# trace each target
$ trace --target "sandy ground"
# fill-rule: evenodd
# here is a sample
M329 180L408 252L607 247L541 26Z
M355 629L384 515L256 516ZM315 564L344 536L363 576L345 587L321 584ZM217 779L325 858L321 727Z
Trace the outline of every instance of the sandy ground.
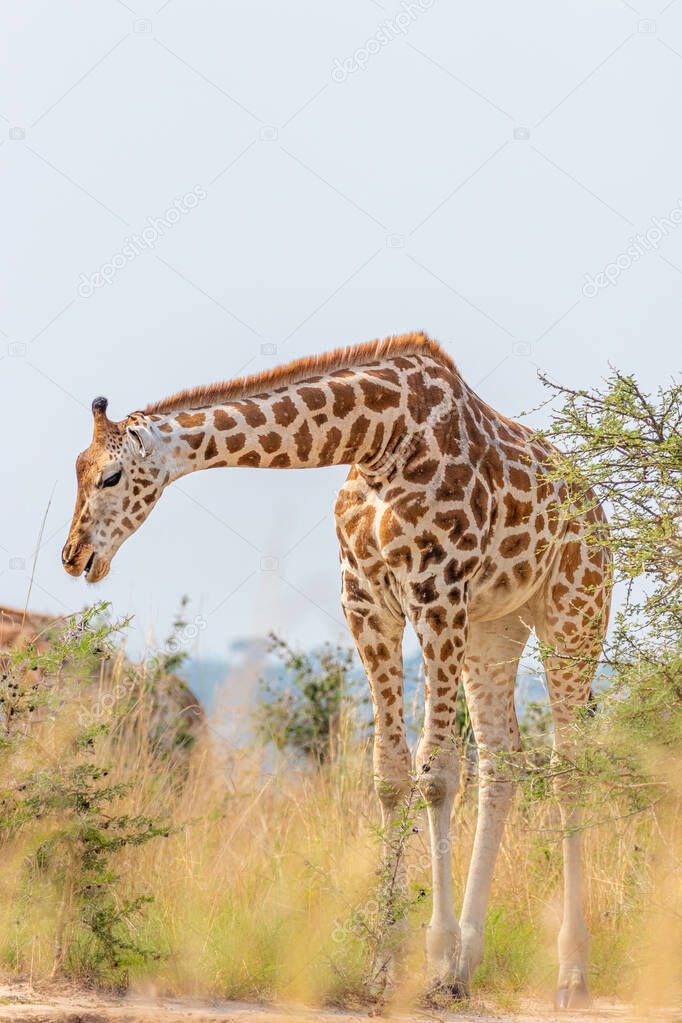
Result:
M370 1018L366 1012L349 1012L311 1009L279 1005L258 1005L234 1002L201 1002L188 999L147 999L139 996L109 997L92 992L75 990L63 987L37 990L26 985L0 985L0 1023L7 1021L26 1021L30 1023L161 1023L360 1023ZM656 1010L646 1016L637 1015L626 1007L599 999L589 1012L557 1014L539 1003L523 1004L519 1013L486 1010L482 1005L480 1011L452 1014L418 1010L379 1017L385 1023L434 1023L445 1020L467 1023L552 1023L630 1023L638 1018L653 1021L682 1021L682 1012Z

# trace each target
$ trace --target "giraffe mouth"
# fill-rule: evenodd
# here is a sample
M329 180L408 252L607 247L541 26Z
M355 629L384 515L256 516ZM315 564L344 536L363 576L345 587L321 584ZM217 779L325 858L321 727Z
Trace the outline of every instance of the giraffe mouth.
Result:
M99 555L93 550L84 568L85 581L91 584L98 582L108 574L109 570L109 561Z

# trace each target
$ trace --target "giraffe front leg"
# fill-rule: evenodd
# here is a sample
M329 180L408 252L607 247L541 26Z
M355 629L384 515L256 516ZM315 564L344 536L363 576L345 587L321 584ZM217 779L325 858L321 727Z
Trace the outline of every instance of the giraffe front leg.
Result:
M454 910L451 864L450 817L459 782L456 724L456 703L467 628L465 608L436 600L428 605L410 607L410 613L424 656L426 693L424 727L417 754L417 768L420 787L426 806L431 847L432 877L432 914L426 938L427 965L433 981L434 992L441 990L454 997L461 996L456 974L460 945L460 929Z
M380 802L382 818L381 906L377 942L385 947L376 949L373 986L377 994L383 994L387 986L391 985L400 969L406 947L407 927L406 904L407 886L401 830L404 826L405 810L412 786L410 757L407 745L404 720L402 640L405 623L387 611L380 611L352 572L344 571L344 612L369 681L373 709L374 733L373 757L374 785Z
M460 947L460 928L454 911L451 866L450 819L454 800L458 790L459 770L453 753L444 746L433 747L425 735L418 752L418 770L420 774L420 786L425 800L431 848L432 876L432 913L427 932L426 945L427 964L434 988L444 988L456 998L461 995L456 978L456 969Z

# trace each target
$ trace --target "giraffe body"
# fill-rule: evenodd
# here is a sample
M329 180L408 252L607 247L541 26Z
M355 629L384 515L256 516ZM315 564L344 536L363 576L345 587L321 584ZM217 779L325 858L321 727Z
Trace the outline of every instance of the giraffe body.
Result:
M334 508L341 553L343 607L371 687L375 726L374 769L385 823L389 823L410 783L411 761L406 742L402 701L402 639L406 621L413 625L424 655L426 686L424 729L417 755L420 784L425 797L432 845L433 911L426 948L437 982L464 993L483 952L483 927L497 850L512 796L512 784L500 776L496 754L520 748L513 696L517 666L531 628L557 653L545 662L557 747L569 741L571 715L588 697L591 681L573 660L599 653L607 617L609 568L600 549L588 547L584 519L561 520L562 485L547 480L548 447L527 429L497 413L467 386L445 352L423 335L409 335L300 362L253 378L182 393L111 424L102 398L93 404L96 436L77 462L79 490L72 528L62 556L67 571L94 581L104 577L117 547L142 523L168 483L192 470L233 465L278 468L347 464L351 467ZM457 689L462 679L480 752L479 819L460 922L454 914L450 857L450 814L459 779L454 738ZM581 910L579 839L574 829L565 840L565 913L559 941L559 1006L577 1007L586 1001L587 937ZM563 800L562 811L567 827L575 828L578 812Z

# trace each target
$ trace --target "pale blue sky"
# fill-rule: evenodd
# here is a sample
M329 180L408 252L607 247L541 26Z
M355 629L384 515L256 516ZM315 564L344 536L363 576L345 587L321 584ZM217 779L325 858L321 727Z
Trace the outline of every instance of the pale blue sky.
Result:
M92 397L105 393L115 418L179 388L249 372L346 343L421 328L445 344L469 382L491 403L512 417L542 399L537 367L572 386L594 386L613 362L653 387L676 368L682 313L682 228L674 220L682 198L682 1L459 4L444 0L211 3L206 0L95 0L54 3L27 1L4 6L0 118L3 298L0 310L0 402L4 423L0 520L0 602L23 605L40 523L54 487L31 599L35 609L64 612L96 597L111 600L117 613L134 612L138 639L164 635L182 593L192 595L192 615L202 615L199 652L219 656L233 638L276 630L303 644L344 636L332 508L344 469L287 472L235 470L195 475L172 487L142 529L121 549L106 580L94 589L65 575L58 560L75 499L74 458L90 440ZM126 240L148 228L149 246L121 264ZM174 202L197 190L206 195L184 213L167 215ZM612 284L583 288L610 264ZM647 235L635 260L627 249L636 234ZM88 282L104 266L110 281L97 289Z

